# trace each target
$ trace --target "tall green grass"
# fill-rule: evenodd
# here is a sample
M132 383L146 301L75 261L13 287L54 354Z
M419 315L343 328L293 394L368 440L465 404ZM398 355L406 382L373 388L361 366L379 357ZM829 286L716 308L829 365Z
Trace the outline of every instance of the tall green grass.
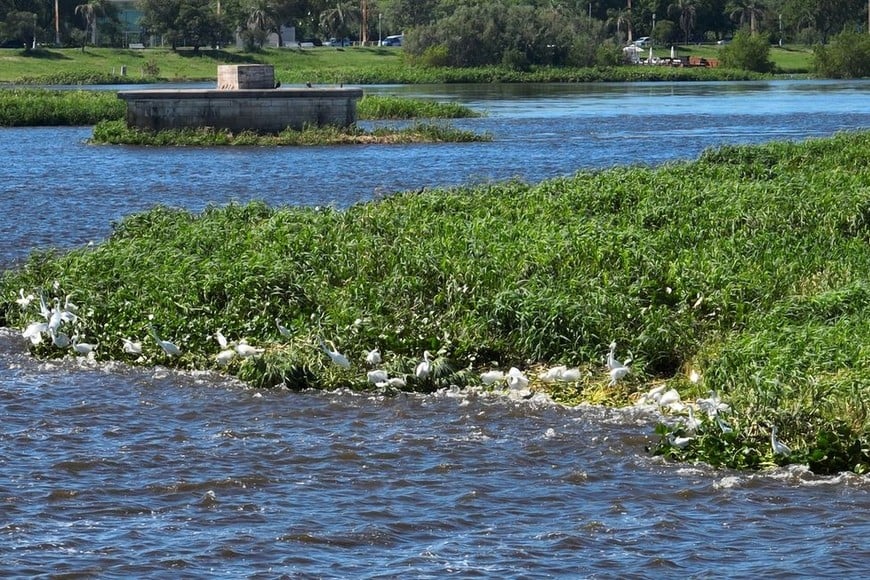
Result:
M698 161L657 168L615 168L532 184L513 182L402 193L340 211L327 208L271 208L261 203L210 208L199 214L163 207L122 220L103 244L66 253L39 253L0 280L0 324L20 328L39 317L33 306L23 310L15 302L19 292L44 292L47 299L71 293L81 307L80 333L99 345L97 358L130 360L121 349L121 336L146 338L149 318L161 336L183 345L184 355L170 360L147 337L143 361L189 368L216 367L214 330L267 348L265 355L233 364L226 370L260 386L282 383L294 388L347 386L367 388L361 360L367 350L379 346L390 372L408 375L408 388L425 391L447 385L474 382L480 368L561 364L581 366L585 379L549 390L567 405L602 395L623 404L660 381L677 388L686 399L715 390L733 407L726 419L735 432L725 435L708 424L682 449L666 443L679 426L661 426L662 440L653 450L675 458L742 467L758 467L774 462L805 461L818 471L865 470L870 463L868 405L870 370L870 133L863 132L804 142L723 148L706 152ZM601 359L611 339L634 356L631 375L609 388ZM317 346L317 337L331 340L355 362L349 371L332 366ZM424 349L437 354L438 374L415 382L412 371ZM767 437L773 424L795 452L787 458L773 457ZM38 356L60 356L60 350L42 343L33 349ZM276 318L293 330L290 340L277 334ZM692 369L702 377L696 384L687 379Z
M104 119L122 119L125 114L125 103L119 100L114 92L82 91L56 91L37 89L15 89L11 90L0 90L0 126L82 125L92 125Z

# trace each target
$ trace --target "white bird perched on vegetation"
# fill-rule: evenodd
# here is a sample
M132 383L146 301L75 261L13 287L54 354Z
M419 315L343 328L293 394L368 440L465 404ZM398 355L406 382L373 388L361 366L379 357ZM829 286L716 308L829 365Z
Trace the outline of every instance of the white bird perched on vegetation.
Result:
M242 339L235 347L236 352L243 358L249 358L263 353L266 349L249 345L245 339Z
M388 384L389 378L388 372L385 370L372 370L367 372L367 378L368 382L376 385L382 382L384 385Z
M668 434L668 441L671 446L676 447L681 449L686 447L690 443L693 438L692 436L676 436L673 434Z
M508 372L507 379L508 386L513 390L520 391L524 391L528 389L529 384L529 380L520 370L515 367L511 367Z
M71 343L73 350L80 355L89 355L97 348L98 344L86 343L80 343L78 334L73 336Z
M499 370L491 370L485 372L480 375L481 380L484 385L491 385L504 380L505 376L503 372Z
M351 366L349 359L337 350L333 342L328 340L329 346L321 339L319 339L320 346L325 353L329 356L333 363L343 368L350 368Z
M123 351L128 354L136 355L140 355L142 352L142 343L139 341L134 341L130 339L126 338L122 338L123 344Z
M777 438L777 429L776 425L773 425L770 437L772 450L774 454L787 456L792 453L791 449Z
M23 309L27 308L30 304L35 298L35 297L31 292L25 296L23 288L19 288L19 298L15 300L17 304Z
M415 371L415 376L420 380L426 380L431 372L431 363L429 359L431 355L427 349L423 354L423 360L416 366Z
M366 364L373 367L381 363L382 359L379 351L376 347L368 352L365 358Z
M701 425L702 421L696 418L693 411L693 407L691 405L687 406L688 414L688 419L684 419L685 428L690 434L694 434Z
M223 350L222 350L216 355L215 360L219 366L224 367L228 365L236 355L236 350L228 348Z
M33 322L28 325L22 333L22 337L29 339L32 344L35 345L42 343L42 333L49 331L47 322Z
M677 390L672 388L664 392L661 396L658 402L660 407L665 407L673 411L679 411L683 409L684 405L682 404L680 395Z
M288 328L281 324L280 320L277 317L275 320L277 328L281 336L289 338L292 337L292 332Z
M70 345L70 339L68 335L62 332L58 332L54 333L51 333L52 342L54 346L61 349L66 348Z
M552 367L543 372L539 374L538 377L542 382L549 384L553 383L557 381L562 380L563 374L567 371L567 367L563 365Z
M711 418L717 415L721 412L726 412L730 410L730 406L727 404L721 401L720 397L714 391L710 391L709 397L698 399L696 402L700 410L705 411Z
M167 356L173 357L177 356L181 353L181 349L175 344L169 341L161 340L157 334L156 331L152 325L149 325L149 331L151 335Z
M615 386L617 382L630 373L630 369L628 365L630 364L632 359L628 358L623 364L615 359L609 360L608 364L611 362L616 365L609 369L609 373L610 379L609 386Z
M609 344L609 350L606 361L606 366L608 370L612 370L624 366L621 362L615 358L615 352L617 344L615 340Z
M227 340L220 329L215 332L215 338L222 349L226 349L230 346Z
M575 382L581 379L581 374L580 369L575 367L567 369L563 372L560 378L561 382Z

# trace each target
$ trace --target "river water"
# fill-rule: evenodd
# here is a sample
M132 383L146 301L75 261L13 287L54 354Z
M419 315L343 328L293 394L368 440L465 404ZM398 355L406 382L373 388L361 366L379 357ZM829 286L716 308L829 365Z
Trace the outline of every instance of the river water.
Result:
M646 454L656 417L642 411L570 408L471 393L396 396L253 390L222 376L66 360L47 362L31 359L17 330L0 331L0 564L1 576L318 577L588 577L803 576L864 575L870 567L870 479L854 476L816 477L799 466L762 473L743 473L663 462ZM370 91L462 102L489 112L487 117L455 124L493 134L493 144L202 150L88 146L89 128L0 129L4 212L0 220L0 265L11 268L36 247L71 247L107 236L113 220L159 203L199 210L209 204L262 199L270 203L347 206L400 190L514 178L531 181L619 164L656 164L693 158L707 146L811 137L870 127L870 82L779 82L600 85L373 87Z

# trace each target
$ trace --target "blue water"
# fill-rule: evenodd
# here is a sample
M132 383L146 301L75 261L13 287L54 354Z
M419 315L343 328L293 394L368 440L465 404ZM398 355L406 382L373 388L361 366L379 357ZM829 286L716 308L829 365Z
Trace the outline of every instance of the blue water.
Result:
M68 359L44 363L30 357L17 329L0 333L0 576L199 577L648 577L863 576L870 567L870 479L849 474L820 478L797 466L758 474L667 463L646 453L657 417L648 411L558 407L541 400L520 401L472 392L396 396L253 390L225 377ZM6 210L0 218L0 261L9 268L36 248L98 242L110 232L112 221L158 203L194 209L235 200L263 199L270 203L347 206L401 190L519 177L531 181L619 164L656 164L693 158L707 146L781 139L799 139L870 127L870 82L761 82L574 86L376 87L372 91L463 102L487 111L489 116L456 124L493 133L494 143L463 145L375 146L306 148L160 149L87 145L90 128L0 129L0 157L5 161L0 187Z

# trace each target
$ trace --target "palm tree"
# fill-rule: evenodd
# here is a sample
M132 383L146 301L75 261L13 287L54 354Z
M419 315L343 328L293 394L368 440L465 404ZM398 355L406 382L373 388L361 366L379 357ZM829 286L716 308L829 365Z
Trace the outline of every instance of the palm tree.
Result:
M750 27L750 34L757 34L757 21L764 13L764 6L762 2L758 0L731 0L727 8L730 14L731 20L738 20L742 27L748 20Z
M684 44L688 44L690 36L694 28L696 13L696 7L693 0L678 0L668 7L669 16L674 17L678 20L680 28L684 34Z
M98 14L104 12L103 0L88 0L88 3L77 5L75 8L75 13L79 14L80 12L86 23L86 30L91 30L91 44L96 46L97 40L97 18Z

